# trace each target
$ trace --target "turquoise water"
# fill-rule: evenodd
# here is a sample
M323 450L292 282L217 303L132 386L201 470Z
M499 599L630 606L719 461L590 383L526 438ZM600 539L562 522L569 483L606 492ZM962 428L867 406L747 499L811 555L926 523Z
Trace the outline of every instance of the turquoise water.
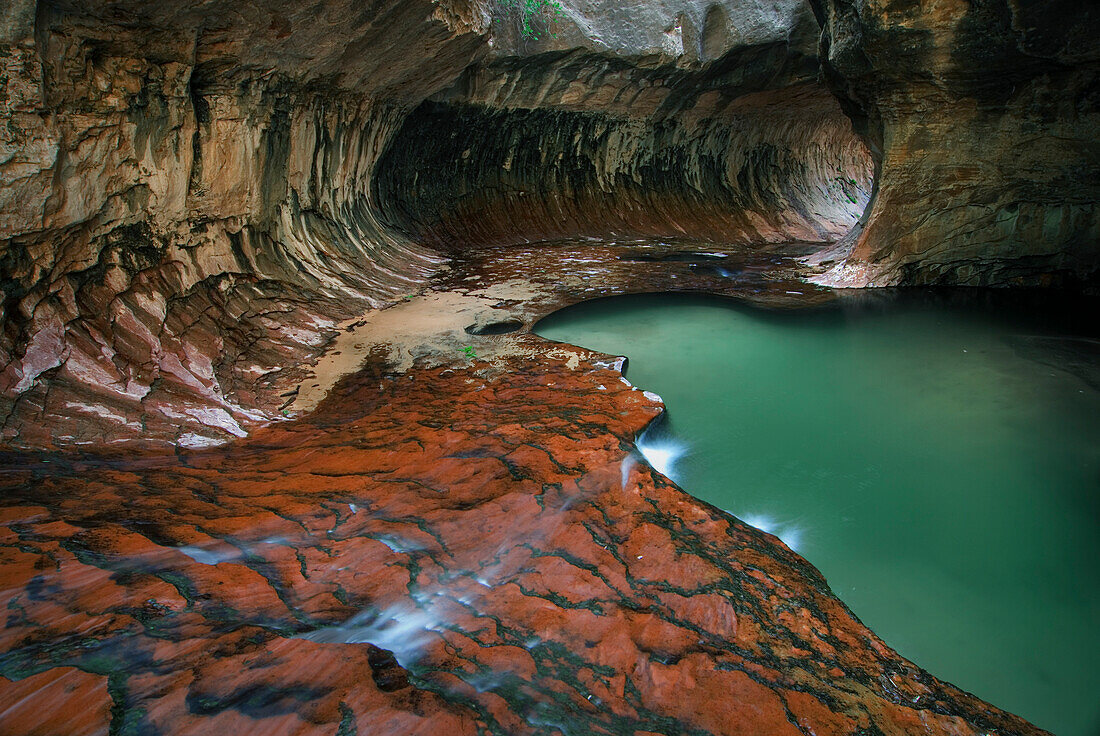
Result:
M588 302L556 313L536 326L541 336L629 358L628 378L637 386L661 394L669 411L666 424L642 439L656 465L681 452L667 473L686 491L781 537L823 572L835 593L892 647L932 673L1062 736L1092 736L1100 730L1100 413L1098 341L1081 333L1074 310L980 298L904 297L809 312L766 312L708 296L646 295Z

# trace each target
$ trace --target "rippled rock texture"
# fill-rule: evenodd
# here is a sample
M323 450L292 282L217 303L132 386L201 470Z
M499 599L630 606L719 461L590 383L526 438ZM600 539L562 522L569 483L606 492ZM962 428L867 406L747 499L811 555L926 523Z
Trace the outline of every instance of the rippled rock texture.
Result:
M278 415L278 372L296 365L333 335L335 322L413 292L441 261L429 251L378 226L370 201L370 173L389 133L402 119L404 109L455 76L484 41L484 18L470 6L398 1L365 9L352 1L242 8L231 2L194 7L181 4L19 2L4 7L4 127L0 135L0 254L4 291L0 386L5 442L34 446L165 439L187 445L206 444L245 434L245 427Z
M19 733L339 733L1033 734L1035 728L931 677L893 653L832 596L820 574L777 540L687 496L635 456L632 440L661 409L659 400L624 383L612 357L544 343L523 332L490 334L583 298L642 289L701 289L779 304L827 299L781 251L802 256L839 241L817 276L848 284L912 281L1010 282L1084 272L1096 264L1096 17L1086 10L1068 25L1036 3L711 2L706 0L567 0L561 16L531 40L504 3L481 0L314 0L310 2L9 0L0 7L0 445L51 451L0 455L0 594L7 617L0 638L0 731ZM663 243L627 259L594 241L644 236ZM577 237L567 249L518 243Z

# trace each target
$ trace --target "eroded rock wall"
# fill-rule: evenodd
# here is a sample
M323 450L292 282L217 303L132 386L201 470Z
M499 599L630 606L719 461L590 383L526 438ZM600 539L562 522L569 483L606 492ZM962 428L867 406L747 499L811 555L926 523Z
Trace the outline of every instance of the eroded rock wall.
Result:
M567 235L634 237L686 236L723 242L832 242L846 234L862 213L872 187L869 155L828 91L797 73L778 79L787 49L773 49L779 63L755 67L772 71L770 78L742 80L741 88L721 78L743 68L732 63L724 76L709 67L706 74L686 75L667 68L643 77L610 73L578 85L569 63L561 63L562 73L549 79L516 67L491 78L516 77L510 84L487 87L474 80L467 88L421 106L407 118L379 165L377 198L387 222L418 240L441 245L468 242L525 242Z
M335 2L284 4L272 9L221 2L198 9L171 4L19 2L5 10L3 128L0 132L0 261L3 278L0 392L3 442L27 446L164 439L195 445L245 434L247 425L279 415L279 377L327 340L338 320L414 291L441 259L377 225L368 182L378 154L408 108L455 76L483 46L486 17L468 3L390 2L365 10L357 2Z
M821 53L824 76L872 148L878 167L878 192L861 229L832 259L835 263L822 282L847 286L905 283L1012 284L1057 284L1094 275L1100 260L1100 8L1094 3L1011 0L958 0L930 3L913 0L813 0L823 27Z
M1100 261L1100 143L1100 20L1094 8L1000 0L937 3L780 0L769 4L688 0L569 0L558 17L532 19L537 38L522 35L516 10L485 0L241 4L218 0L198 7L176 3L13 0L0 9L0 281L3 291L0 343L0 441L25 447L149 438L200 445L244 434L252 424L279 417L299 366L327 343L342 320L415 292L444 256L469 244L529 242L561 236L685 236L735 242L840 241L817 260L823 283L852 286L905 283L1054 284L1090 276Z
M514 18L495 18L489 54L469 66L455 84L437 94L408 117L381 162L376 183L384 220L416 239L449 248L469 242L529 242L560 236L688 236L729 242L832 241L848 232L862 211L871 187L869 156L831 95L820 83L816 55L820 29L808 5L790 0L775 3L623 2L585 0L567 3L550 24L536 17L531 23L538 38L521 38Z
M4 376L13 401L7 436L34 443L94 441L109 438L86 435L93 416L119 423L119 436L165 437L193 444L243 433L245 424L270 418L281 403L266 375L299 364L308 350L322 345L339 319L413 292L439 259L421 248L386 235L377 227L355 177L361 154L394 118L392 111L355 106L344 108L329 101L308 103L285 117L272 110L268 130L245 138L231 138L244 146L209 145L208 158L248 156L254 172L246 182L218 177L230 165L192 167L189 219L164 223L123 215L101 226L104 216L48 234L15 237L7 253L12 274L23 282L14 288L5 315L7 349L17 357L8 364ZM274 167L287 174L279 200L250 188ZM330 182L343 178L352 189L341 194ZM27 434L49 426L51 435Z
M0 442L23 447L149 440L201 446L245 434L253 424L280 417L299 366L331 338L340 321L413 293L442 261L438 249L459 250L467 243L530 241L559 235L684 234L721 240L834 240L856 220L869 191L867 155L817 77L818 24L803 0L758 5L732 2L573 0L537 40L523 35L514 9L479 0L241 4L220 0L198 6L125 0L106 6L90 0L16 0L1 11L4 94L0 101L0 268L4 292L0 341Z

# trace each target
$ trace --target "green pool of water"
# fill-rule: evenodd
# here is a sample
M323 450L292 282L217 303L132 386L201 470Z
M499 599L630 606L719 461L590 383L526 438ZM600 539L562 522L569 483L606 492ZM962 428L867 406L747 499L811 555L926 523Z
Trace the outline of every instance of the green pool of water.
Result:
M834 592L889 645L934 674L1062 736L1093 736L1100 728L1100 458L1100 343L1081 326L1080 309L976 293L969 297L920 294L869 298L824 310L776 313L700 296L654 295L591 301L553 314L536 327L544 337L630 358L628 376L636 386L661 394L669 411L666 425L641 438L656 466L682 451L667 472L684 490L784 539L825 574Z

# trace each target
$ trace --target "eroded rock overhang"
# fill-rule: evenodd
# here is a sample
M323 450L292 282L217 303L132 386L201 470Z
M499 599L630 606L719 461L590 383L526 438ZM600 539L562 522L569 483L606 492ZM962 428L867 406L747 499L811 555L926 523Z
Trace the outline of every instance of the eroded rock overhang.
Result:
M589 38L582 48L550 48L534 56L499 51L465 70L460 80L410 113L380 161L374 184L384 220L416 240L452 249L464 243L529 242L560 236L687 236L730 243L799 241L832 242L848 232L864 209L871 187L871 159L835 100L819 81L815 54L819 29L803 4L789 3L781 25L767 27L751 42L733 35L749 21L712 10L704 15L709 42L703 45L685 13L676 18L677 57L638 47L628 59L609 51L614 38ZM566 45L560 36L547 45Z
M1098 262L1097 15L1086 7L1067 25L1036 3L857 3L793 0L768 3L570 0L548 34L527 38L503 5L475 0L288 3L166 3L14 0L0 10L4 87L0 107L0 269L4 293L0 357L0 442L30 447L147 440L197 445L222 442L281 415L301 365L326 345L345 320L415 293L446 257L469 244L532 242L551 237L685 236L725 242L837 241L815 261L820 282L844 287L903 283L1054 284L1089 276Z
M363 7L352 1L246 6L226 1L196 7L180 3L18 2L3 10L5 68L0 199L0 252L4 288L0 386L4 441L22 447L150 440L202 446L245 434L249 426L278 416L286 374L331 338L338 320L385 304L416 290L442 258L377 224L369 186L374 160L408 108L453 79L484 48L487 18L470 3L392 2Z
M734 4L569 2L552 38L527 40L501 8L469 0L390 2L365 6L346 0L264 5L149 3L39 2L20 0L3 11L5 83L0 230L3 275L3 442L26 447L158 440L199 447L246 434L250 426L281 417L299 365L326 344L344 320L414 293L441 262L440 247L460 251L464 243L521 242L559 235L674 234L735 241L835 240L853 224L870 191L868 158L836 104L817 79L817 23L806 4L790 0L761 8Z
M860 227L831 258L833 267L820 282L842 286L905 284L1058 285L1094 278L1100 259L1100 7L1094 3L993 0L987 2L858 2L811 0L821 26L822 74L870 147L877 163L877 194Z

